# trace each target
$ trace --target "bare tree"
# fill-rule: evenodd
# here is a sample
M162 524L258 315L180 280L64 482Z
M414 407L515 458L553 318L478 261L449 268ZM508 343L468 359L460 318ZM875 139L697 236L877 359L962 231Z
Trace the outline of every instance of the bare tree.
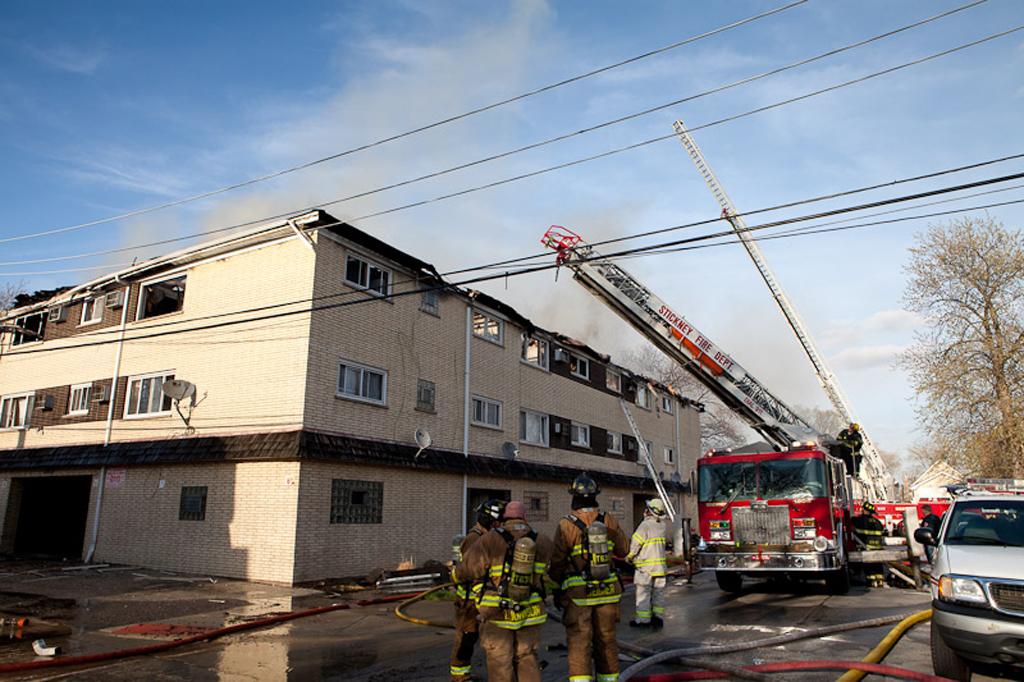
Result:
M0 313L6 312L14 307L14 301L17 296L23 294L27 291L25 282L21 281L16 285L7 280L0 288Z
M900 364L909 372L911 383L918 393L917 413L935 447L950 463L978 475L998 477L1024 477L1024 329L1024 237L1019 230L1008 230L987 215L984 219L963 218L944 225L930 225L910 250L910 262L904 269L909 277L903 297L906 309L923 314L928 326L915 334L915 343L901 356Z
M740 418L716 398L708 389L674 361L661 352L652 345L646 344L625 354L627 364L663 383L671 386L681 395L704 405L704 413L700 419L701 445L703 451L736 447L750 441L754 435Z

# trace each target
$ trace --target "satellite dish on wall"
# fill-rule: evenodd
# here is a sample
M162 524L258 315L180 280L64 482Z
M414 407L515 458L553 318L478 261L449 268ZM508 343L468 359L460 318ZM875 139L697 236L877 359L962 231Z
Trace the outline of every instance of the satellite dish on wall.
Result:
M169 379L162 384L162 389L163 393L175 401L179 401L191 398L194 399L196 389L195 385L188 381L177 379Z
M518 456L519 452L517 447L514 443L506 441L502 444L501 449L502 453L504 457L511 460L515 460Z
M414 456L414 460L419 458L422 452L432 444L432 439L428 431L424 429L417 429L414 434L414 438L419 448L417 452Z

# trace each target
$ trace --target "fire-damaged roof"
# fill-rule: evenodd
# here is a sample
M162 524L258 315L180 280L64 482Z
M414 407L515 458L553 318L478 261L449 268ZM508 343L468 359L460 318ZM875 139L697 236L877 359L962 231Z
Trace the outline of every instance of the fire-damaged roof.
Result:
M464 456L461 452L429 448L416 457L418 448L411 445L371 440L307 430L225 436L207 436L146 441L113 442L108 445L90 444L18 449L0 451L0 471L83 468L157 464L182 464L282 460L310 460L367 464L414 470L494 476L504 478L566 482L572 481L581 470L562 466L479 455ZM640 476L590 471L595 480L604 485L654 490L653 480ZM667 489L685 493L687 486L666 480L664 484Z

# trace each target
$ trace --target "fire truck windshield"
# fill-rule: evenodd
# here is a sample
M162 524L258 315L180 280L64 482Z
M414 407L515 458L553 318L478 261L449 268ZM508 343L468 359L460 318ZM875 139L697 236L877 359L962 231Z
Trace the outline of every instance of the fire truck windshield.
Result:
M720 462L705 464L700 467L698 486L699 502L723 502L759 499L769 500L823 497L827 495L825 464L822 459L810 458L792 458L760 461Z

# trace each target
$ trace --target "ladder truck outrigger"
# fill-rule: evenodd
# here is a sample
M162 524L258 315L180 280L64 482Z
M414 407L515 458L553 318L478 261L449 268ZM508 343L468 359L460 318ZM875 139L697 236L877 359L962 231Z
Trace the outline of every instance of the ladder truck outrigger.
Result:
M838 446L834 438L818 431L755 378L733 358L611 259L602 255L573 232L561 226L551 226L541 242L558 252L557 263L572 270L576 280L695 378L768 442L725 454L708 453L697 461L699 534L698 564L713 571L722 590L738 591L744 574L767 576L780 573L825 580L830 592L845 593L850 587L849 564L851 557L866 561L868 552L857 552L851 526L855 509L865 497L865 483L832 450Z

